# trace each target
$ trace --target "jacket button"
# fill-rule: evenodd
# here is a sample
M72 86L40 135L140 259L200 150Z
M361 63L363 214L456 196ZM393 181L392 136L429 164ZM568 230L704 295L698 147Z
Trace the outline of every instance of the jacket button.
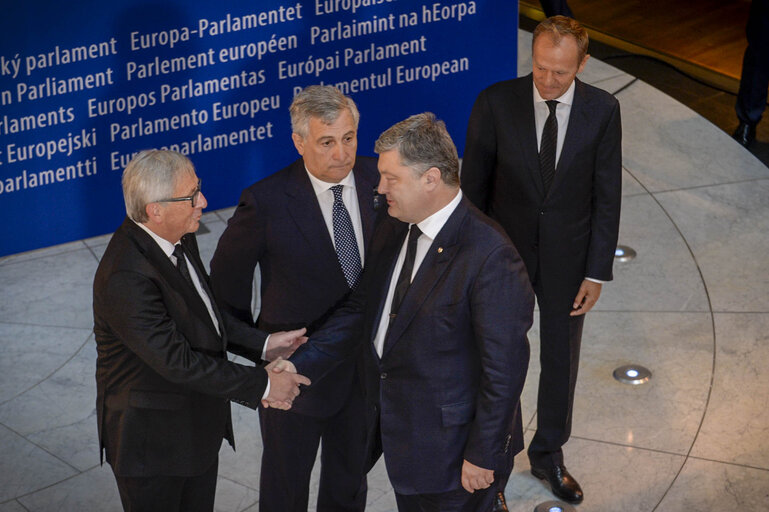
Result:
M540 211L539 213L541 216L545 214L545 211Z
M380 374L380 378L383 380L387 378L387 374L388 373L384 372Z

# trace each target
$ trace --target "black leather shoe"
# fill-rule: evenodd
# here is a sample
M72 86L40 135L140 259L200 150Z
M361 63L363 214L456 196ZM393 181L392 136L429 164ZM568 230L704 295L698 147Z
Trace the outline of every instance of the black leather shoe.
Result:
M748 147L755 139L756 135L756 125L741 122L733 134L733 138L744 147Z
M583 492L577 481L573 478L563 465L557 465L550 469L531 467L531 473L537 478L548 481L554 495L568 503L579 504L583 499Z
M506 504L505 496L502 492L498 492L495 498L493 507L491 512L510 512Z

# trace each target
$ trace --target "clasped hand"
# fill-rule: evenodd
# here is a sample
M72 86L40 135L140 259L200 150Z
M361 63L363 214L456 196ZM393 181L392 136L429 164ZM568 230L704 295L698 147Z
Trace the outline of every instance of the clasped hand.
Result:
M294 400L300 393L299 385L310 385L311 381L307 377L297 374L295 366L290 362L279 357L265 367L270 383L270 388L268 396L262 400L262 405L266 408L271 407L284 410L290 409Z

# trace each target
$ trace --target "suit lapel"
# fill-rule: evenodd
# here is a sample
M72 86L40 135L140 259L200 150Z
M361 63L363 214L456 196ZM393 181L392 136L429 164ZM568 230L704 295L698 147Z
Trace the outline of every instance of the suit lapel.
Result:
M569 168L578 148L583 146L580 141L583 126L588 122L586 114L587 110L586 105L587 100L584 94L584 88L582 82L575 78L575 92L563 145L550 190L555 190L563 180Z
M198 318L204 319L214 335L218 336L205 304L195 288L185 279L154 240L131 220L126 218L123 226L127 228L127 232L135 240L141 251L171 286L175 290L182 294L186 302ZM188 252L191 256L191 261L199 260L196 242L193 250ZM213 305L213 296L207 292ZM183 246L188 249L189 243Z
M364 261L367 259L371 236L374 227L375 213L373 206L374 188L376 184L372 184L364 179L363 173L355 172L355 167L353 170L356 184L356 190L362 226L364 245Z
M289 213L295 223L297 230L305 239L312 252L316 255L319 261L330 263L329 272L337 272L341 280L345 279L334 248L330 233L326 225L314 190L303 164L303 160L299 159L292 165L290 178L284 191L290 198L287 204L301 205L301 207L288 208Z
M391 325L384 343L382 359L386 356L393 346L401 340L403 334L434 288L449 268L459 248L457 240L460 227L467 213L466 198L463 198L434 240L424 258L403 300L396 318Z
M226 350L226 333L224 329L224 322L216 302L208 280L208 275L200 257L196 238L194 234L188 234L183 237L181 242L185 249L186 254L189 255L190 262L195 268L203 290L207 294L215 316L218 323L224 350ZM211 319L205 304L202 305L206 312L205 318L209 320L208 324L214 334L217 334L216 328ZM196 297L200 298L199 294L194 289Z
M539 195L544 196L544 187L539 166L538 144L536 136L536 126L533 97L533 80L531 74L520 82L521 86L513 89L515 97L509 106L510 110L509 114L514 123L516 139L520 141L519 146L524 165Z

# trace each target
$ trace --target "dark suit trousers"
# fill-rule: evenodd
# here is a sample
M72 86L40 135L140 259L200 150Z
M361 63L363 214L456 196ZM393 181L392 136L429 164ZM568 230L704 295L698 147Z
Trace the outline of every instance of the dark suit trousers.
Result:
M489 488L475 491L471 494L461 487L453 491L443 493L406 495L395 493L396 501L399 512L491 512L496 492L500 490L500 480L495 473L495 480Z
M213 512L214 506L218 467L218 458L203 475L192 477L181 477L163 476L134 478L115 476L123 508L127 512Z
M546 468L563 463L562 447L569 438L571 432L573 400L577 377L584 315L571 317L566 310L553 311L540 309L540 356L541 370L538 391L537 414L537 431L528 448L528 453L532 465ZM539 297L540 291L535 283L535 292Z
M744 55L741 79L736 104L736 112L740 121L751 124L756 124L760 121L766 106L767 98L767 89L769 85L769 3L765 0L752 0L746 32L748 45Z
M561 15L573 18L573 14L567 3L567 0L541 0L540 2L543 8L546 17L550 17L556 15Z
M263 448L260 483L260 512L306 512L308 508L310 479L319 444L322 439L321 468L317 507L317 512L361 512L365 509L367 489L365 466L368 459L365 452L366 436L362 391L356 379L347 401L335 415L327 418L320 418L274 409L259 409Z

